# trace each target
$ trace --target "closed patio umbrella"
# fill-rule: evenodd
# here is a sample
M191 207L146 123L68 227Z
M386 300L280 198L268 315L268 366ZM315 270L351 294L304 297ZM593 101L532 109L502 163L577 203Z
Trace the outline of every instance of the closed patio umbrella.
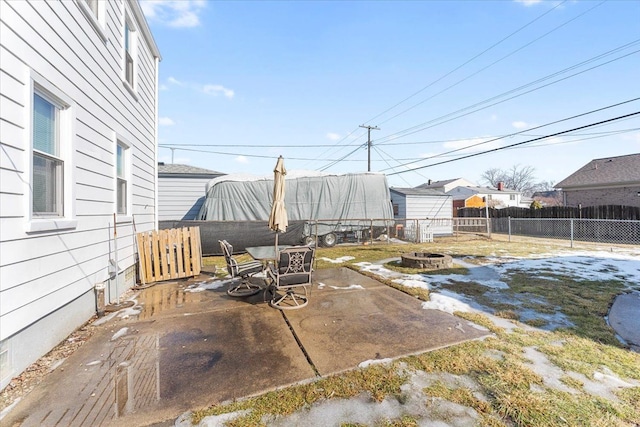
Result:
M285 180L286 170L284 166L284 160L282 156L279 156L274 171L273 203L269 218L269 229L276 231L275 245L276 243L276 251L278 244L278 233L286 231L288 224L288 219L284 200L285 198Z

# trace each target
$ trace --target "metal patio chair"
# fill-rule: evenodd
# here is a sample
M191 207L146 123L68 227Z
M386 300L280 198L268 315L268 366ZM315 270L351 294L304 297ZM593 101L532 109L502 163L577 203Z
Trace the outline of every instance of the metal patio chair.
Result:
M259 272L263 271L263 264L258 261L238 262L233 256L233 246L225 240L219 240L220 245L226 262L227 271L232 278L239 278L240 282L233 282L227 290L227 294L234 297L244 297L256 294L262 289L262 286L250 282L248 278Z
M272 307L282 310L302 308L308 304L307 287L312 284L312 267L315 254L315 248L307 246L297 246L284 249L280 251L276 264L270 264L267 272L270 282L266 292L269 292L271 296L269 303Z

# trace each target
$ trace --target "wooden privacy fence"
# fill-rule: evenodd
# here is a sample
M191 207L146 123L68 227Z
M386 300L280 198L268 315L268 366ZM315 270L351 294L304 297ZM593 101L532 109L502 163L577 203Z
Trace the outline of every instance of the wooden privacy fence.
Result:
M140 269L140 277L143 284L160 281L194 276L200 274L202 257L199 227L186 227L178 229L166 229L155 231L137 233L137 239Z

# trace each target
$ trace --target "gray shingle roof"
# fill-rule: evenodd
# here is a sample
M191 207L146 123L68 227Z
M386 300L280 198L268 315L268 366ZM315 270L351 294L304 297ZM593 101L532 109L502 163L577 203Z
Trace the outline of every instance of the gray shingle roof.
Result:
M389 191L395 192L399 194L414 196L449 196L441 191L436 190L432 189L416 188L398 188L392 187Z
M414 188L425 188L442 187L461 178L455 178L453 179L443 180L437 181L433 181L429 184L430 183L424 183Z
M586 187L601 185L636 183L640 182L640 153L622 156L594 159L577 171L555 185L555 188Z
M158 174L170 174L193 175L214 175L216 176L223 175L223 173L215 171L197 167L188 165L176 164L170 164L158 163Z
M499 190L494 188L487 187L471 186L461 186L453 189L447 193L449 194L455 193L458 188L466 189L475 194L519 194L519 191L513 189L503 188L503 190Z

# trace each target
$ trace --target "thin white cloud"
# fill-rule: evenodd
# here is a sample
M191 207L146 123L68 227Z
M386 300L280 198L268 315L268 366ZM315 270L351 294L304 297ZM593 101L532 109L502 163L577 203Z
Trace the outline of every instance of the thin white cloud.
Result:
M512 126L516 129L525 129L530 126L525 122L523 121L514 121L513 123L512 121Z
M633 133L625 134L621 135L621 139L625 141L629 141L634 142L639 145L640 145L640 132L635 132L637 133Z
M171 118L167 117L160 117L158 121L158 124L161 126L171 126L175 124L175 123Z
M230 99L234 98L235 92L231 89L225 88L224 86L215 84L215 85L211 84L207 84L203 86L202 91L206 94L216 96L222 93L226 97Z
M159 87L159 89L160 91L164 91L168 90L168 86L164 84L162 84Z
M203 84L179 80L172 76L167 78L167 83L175 86L186 87L192 90L203 93L209 95L215 96L222 95L228 99L232 99L235 95L234 90L227 88L222 85L218 84Z
M154 22L174 28L187 28L196 27L201 24L200 17L206 7L206 0L141 0L140 5L146 17L150 22Z
M180 86L184 86L184 83L176 79L172 76L170 76L167 80L167 82L171 84Z
M339 134L330 132L326 134L326 136L327 138L332 141L336 141L340 140L341 136Z
M516 3L520 3L527 7L533 6L537 4L542 3L542 0L515 0Z
M483 143L490 140L491 138L477 137L479 138L475 138L463 140L449 141L443 144L444 148L451 150L461 150L461 152L468 153L483 151L489 149L496 148L500 146L500 141L494 141Z
M249 161L247 157L240 155L235 158L236 162L240 163L245 164L249 163Z

